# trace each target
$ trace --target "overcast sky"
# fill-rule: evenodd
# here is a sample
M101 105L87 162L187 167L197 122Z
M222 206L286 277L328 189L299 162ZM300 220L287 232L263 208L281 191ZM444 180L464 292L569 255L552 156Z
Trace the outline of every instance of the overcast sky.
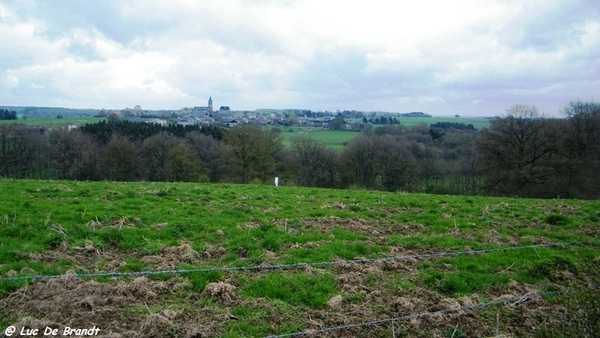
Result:
M145 109L171 109L205 105L211 95L216 106L227 105L236 110L266 108L299 108L315 110L351 110L400 112L421 111L435 115L499 115L515 104L532 104L548 115L557 115L571 99L600 100L600 2L596 0L421 0L417 1L239 0L138 0L92 1L70 0L0 0L0 105L25 105L119 109L139 105Z

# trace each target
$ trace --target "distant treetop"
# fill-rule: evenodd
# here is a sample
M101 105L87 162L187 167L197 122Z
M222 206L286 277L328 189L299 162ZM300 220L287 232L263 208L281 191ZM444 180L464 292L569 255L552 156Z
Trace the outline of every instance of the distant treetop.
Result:
M406 117L432 117L431 115L421 112L411 112L409 113L405 113L401 114L401 116Z
M16 111L14 111L4 110L0 109L0 120L15 120L17 119L17 115Z

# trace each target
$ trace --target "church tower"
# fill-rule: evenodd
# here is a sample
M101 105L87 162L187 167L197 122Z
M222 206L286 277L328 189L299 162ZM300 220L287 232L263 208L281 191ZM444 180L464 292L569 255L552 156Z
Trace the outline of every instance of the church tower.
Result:
M213 112L213 102L212 97L209 97L208 104L208 108L210 112Z

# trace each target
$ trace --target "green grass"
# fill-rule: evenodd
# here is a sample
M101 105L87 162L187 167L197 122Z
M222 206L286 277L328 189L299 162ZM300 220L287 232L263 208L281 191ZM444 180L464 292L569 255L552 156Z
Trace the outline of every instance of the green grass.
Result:
M101 121L105 119L100 117L65 117L61 119L53 118L39 118L31 117L26 119L20 118L17 120L0 120L0 125L5 124L11 124L15 123L36 126L43 126L49 128L65 127L70 124L76 124L80 125L96 123Z
M479 130L485 127L489 126L489 119L482 117L462 117L458 118L454 117L433 117L429 118L411 117L401 117L397 120L403 125L408 126L418 125L416 124L424 123L428 125L437 123L441 122L462 123L467 125L469 124L473 124L474 128Z
M329 274L323 274L315 276L311 276L304 274L287 274L279 272L274 272L263 278L251 281L242 289L242 293L250 297L264 297L268 299L277 299L289 304L305 305L315 308L322 308L326 305L327 301L339 291L334 277Z
M315 328L305 320L320 313L324 325L335 326L334 314L356 306L364 310L364 317L352 317L352 323L397 315L391 307L398 294L410 294L426 289L443 297L474 297L475 303L491 299L515 282L541 289L559 289L571 283L583 264L594 264L600 257L598 237L600 201L547 200L390 193L385 192L223 184L87 182L14 180L0 180L0 278L63 274L67 272L137 272L146 270L209 269L213 271L150 275L151 282L169 283L180 278L186 286L164 287L156 299L145 299L151 313L162 314L161 309L178 309L181 318L210 321L229 314L238 318L222 324L218 336L261 336ZM501 248L551 242L570 242L565 246L509 250L484 254L367 264L316 265L310 268L236 271L220 271L224 267L272 266L280 264L333 262L343 260ZM237 287L231 303L222 303L203 294L206 284L224 281ZM20 288L33 286L37 282L0 280L0 302ZM134 303L123 309L120 315L123 321L143 320L143 304ZM343 295L342 308L329 309L327 302L335 295ZM24 316L7 308L1 315L12 320ZM96 278L103 283L121 283L124 279ZM389 328L381 328L380 336L389 333ZM45 313L30 313L44 319ZM403 327L414 335L422 334Z
M294 138L302 136L311 138L328 148L336 150L342 150L346 142L351 140L361 134L356 131L325 130L315 127L293 127L277 126L281 131L285 148L290 148ZM487 118L471 117L456 118L450 117L414 118L405 118L397 118L401 124L405 126L411 127L415 125L423 123L428 126L435 123L442 122L448 122L469 124L473 124L476 129L481 129L489 125L489 121ZM373 125L373 128L377 128L380 125ZM273 127L270 126L265 129L269 130Z
M283 143L286 148L291 148L293 139L299 137L309 137L328 148L336 150L343 150L345 143L361 134L356 131L347 131L327 130L317 129L312 131L312 128L296 127L289 128L281 127L281 134L283 138Z

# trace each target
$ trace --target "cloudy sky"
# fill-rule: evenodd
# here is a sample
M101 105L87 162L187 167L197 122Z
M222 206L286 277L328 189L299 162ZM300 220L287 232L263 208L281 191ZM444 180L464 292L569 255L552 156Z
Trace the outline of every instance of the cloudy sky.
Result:
M146 109L172 109L201 105L212 95L216 107L227 105L236 110L266 108L299 108L315 110L422 111L436 115L495 115L518 103L537 105L547 115L556 115L571 99L600 100L600 3L596 0L423 0L416 1L256 0L121 0L109 1L53 0L0 0L0 105L28 105L82 108L124 108L139 105Z

